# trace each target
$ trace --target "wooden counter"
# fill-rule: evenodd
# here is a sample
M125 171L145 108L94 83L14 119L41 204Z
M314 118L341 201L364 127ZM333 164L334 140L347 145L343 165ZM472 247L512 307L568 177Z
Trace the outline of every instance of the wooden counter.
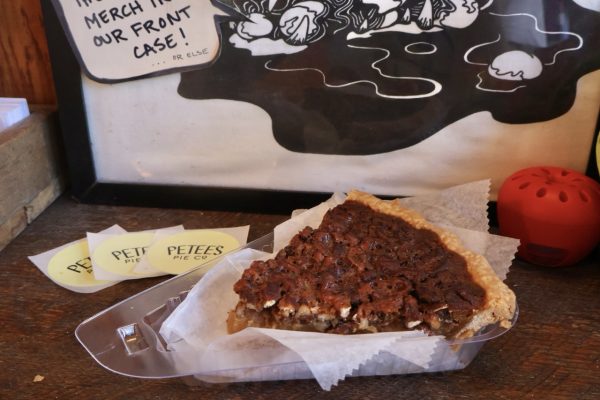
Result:
M158 283L166 277L124 282L93 294L80 294L67 291L49 280L26 258L85 236L86 231L98 231L116 223L131 231L184 224L186 228L208 228L251 224L250 241L265 234L287 216L240 213L101 206L76 204L63 195L0 254L0 399L145 399L306 399L310 398L355 399L517 399L526 398L549 399L600 399L600 255L598 251L578 266L562 269L546 269L519 262L514 263L507 281L516 293L520 307L520 316L517 325L505 335L486 344L472 363L464 370L443 373L347 379L326 393L313 380L230 384L207 384L191 387L178 380L146 380L129 378L109 372L96 363L76 340L74 330L80 322L111 305ZM44 378L34 383L36 375Z

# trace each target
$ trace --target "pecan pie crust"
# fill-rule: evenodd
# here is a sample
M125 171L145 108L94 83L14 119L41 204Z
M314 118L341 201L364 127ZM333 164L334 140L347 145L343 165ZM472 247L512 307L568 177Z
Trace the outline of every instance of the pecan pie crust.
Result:
M465 249L454 235L429 223L417 213L404 207L397 201L384 201L366 193L352 190L344 203L328 211L318 228L305 227L273 259L253 262L233 288L241 298L228 317L228 331L233 333L249 326L346 334L418 329L455 338L469 337L487 325L497 323L509 328L516 306L514 293L500 280L484 258Z

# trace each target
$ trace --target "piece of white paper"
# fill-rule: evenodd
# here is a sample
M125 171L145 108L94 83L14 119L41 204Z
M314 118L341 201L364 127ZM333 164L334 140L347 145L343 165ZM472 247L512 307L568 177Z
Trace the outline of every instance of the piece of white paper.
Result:
M198 1L188 2L157 0L139 0L128 2L117 0L78 0L74 1L58 0L53 2L62 21L66 32L74 46L83 70L96 80L123 80L151 74L163 73L175 69L197 67L211 62L218 55L220 43L215 16L224 14L209 1Z
M27 100L23 98L0 98L0 132L30 116Z
M203 379L224 379L244 381L250 379L298 379L307 377L307 369L301 367L302 361L324 390L328 390L347 376L393 373L407 373L462 368L464 364L443 338L438 336L428 336L419 331L380 333L360 335L344 335L251 328L232 335L227 335L226 314L236 306L238 297L231 288L252 261L273 256L251 250L243 250L226 258L216 266L194 287L185 300L169 317L162 326L160 332L177 360ZM443 224L465 241L465 246L486 256L499 276L505 276L515 252L517 241L488 234L485 230L488 224L486 211L489 182L483 181L451 188L436 195L427 196L422 203L415 197L409 201L426 218L433 218L438 225ZM318 227L326 211L345 201L345 195L335 194L331 199L311 209L298 213L291 219L275 228L274 252L285 246L296 233L306 226ZM469 207L461 207L461 198L466 196ZM471 197L477 198L484 205L472 205ZM484 231L469 230L464 227L476 227ZM443 218L445 208L449 216L448 221Z
M489 230L489 222L487 213L489 194L491 184L491 180L483 180L455 186L439 192L421 196L404 198L399 200L401 204L418 212L430 222L436 225L441 225L454 226L467 229L486 232Z

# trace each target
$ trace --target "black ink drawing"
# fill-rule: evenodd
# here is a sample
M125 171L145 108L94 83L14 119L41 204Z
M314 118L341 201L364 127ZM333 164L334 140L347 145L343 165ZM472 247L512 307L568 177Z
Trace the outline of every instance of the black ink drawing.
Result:
M343 155L383 153L408 147L422 141L456 121L479 111L489 111L497 121L509 123L528 123L552 119L568 111L575 99L577 79L600 68L600 13L592 0L528 2L515 0L214 0L229 16L218 20L223 43L220 55L211 68L183 73L178 94L191 99L230 99L252 103L264 109L272 119L273 135L279 144L292 151Z
M518 85L510 89L495 89L482 86L484 80L483 76L484 72L478 74L479 83L475 87L480 90L494 92L512 92L528 86L522 82L539 77L543 73L544 67L556 64L558 55L563 52L580 50L584 42L582 37L576 33L564 31L552 32L540 29L539 22L535 16L527 13L506 14L490 13L495 16L513 19L512 23L518 23L521 31L526 32L528 38L537 37L537 42L542 43L552 41L552 36L558 36L558 40L562 43L567 43L572 38L573 47L561 46L552 52L545 51L543 56L548 57L543 62L536 54L536 48L528 51L520 50L511 50L501 53L488 62L474 61L470 59L471 55L476 56L477 51L487 46L494 46L501 47L502 36L500 33L494 41L481 43L470 48L464 55L465 62L472 65L479 65L487 67L487 80L491 81L493 86L494 80L513 81L519 81ZM527 30L527 21L531 27ZM494 54L500 52L495 50Z

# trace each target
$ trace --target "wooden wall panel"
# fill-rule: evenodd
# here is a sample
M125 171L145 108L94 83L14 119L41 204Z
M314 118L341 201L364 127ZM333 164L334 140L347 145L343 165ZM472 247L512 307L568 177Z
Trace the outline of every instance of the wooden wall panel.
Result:
M0 97L25 97L30 104L43 104L56 105L56 98L43 23L41 9L39 1L51 1L49 0L0 0Z

